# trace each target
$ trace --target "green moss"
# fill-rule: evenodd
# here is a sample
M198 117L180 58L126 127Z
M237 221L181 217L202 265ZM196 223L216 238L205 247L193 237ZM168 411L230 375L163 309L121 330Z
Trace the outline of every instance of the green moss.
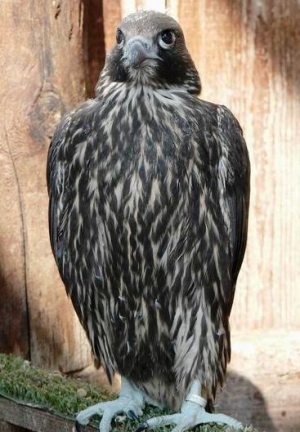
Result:
M59 414L74 418L75 413L85 408L102 400L108 400L113 396L107 391L101 389L101 392L94 386L79 380L67 378L56 372L51 372L33 367L28 362L16 357L0 354L0 394L15 400L33 404ZM80 388L85 390L86 396L82 398Z
M57 414L66 418L74 419L77 412L99 402L114 399L116 395L98 387L77 379L67 378L56 372L51 372L33 367L28 362L16 357L0 354L0 395L18 402L26 403L27 405L36 406ZM114 431L133 432L138 424L151 417L169 413L147 405L143 416L137 421L132 421L122 418L122 422L114 421ZM226 426L212 425L204 425L193 430L200 432L229 432L232 430ZM246 427L242 432L260 432L251 427ZM159 428L159 432L164 432L171 431L171 427ZM96 419L92 424L97 427L98 423Z

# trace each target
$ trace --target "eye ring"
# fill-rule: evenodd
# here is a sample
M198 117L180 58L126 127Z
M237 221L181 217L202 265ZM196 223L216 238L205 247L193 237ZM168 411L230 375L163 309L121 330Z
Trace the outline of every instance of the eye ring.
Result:
M124 44L125 37L124 36L123 31L122 33L121 29L117 29L116 36L116 42L119 48L121 48Z
M176 36L174 31L168 29L161 32L158 37L158 43L161 48L166 49L164 50L171 49L175 44L176 40Z

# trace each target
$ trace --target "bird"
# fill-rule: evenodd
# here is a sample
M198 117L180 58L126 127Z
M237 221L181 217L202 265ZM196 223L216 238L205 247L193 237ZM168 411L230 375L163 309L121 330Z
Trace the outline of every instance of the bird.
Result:
M174 431L180 432L199 424L215 422L238 429L243 426L239 421L213 410L216 393L223 386L231 351L229 319L239 272L243 261L247 240L250 186L250 165L248 152L241 127L229 108L200 98L202 84L197 70L186 45L183 32L178 22L167 14L154 11L139 11L124 17L116 31L116 43L108 53L95 90L95 98L87 100L64 116L54 132L49 148L47 164L47 179L49 198L49 226L51 246L61 278L89 341L96 361L102 365L110 381L117 372L121 377L121 390L116 400L101 402L78 413L76 419L77 432L96 414L101 416L100 432L109 432L114 415L122 413L133 419L140 417L146 404L169 408L174 413L151 418L139 424L139 431L173 424Z

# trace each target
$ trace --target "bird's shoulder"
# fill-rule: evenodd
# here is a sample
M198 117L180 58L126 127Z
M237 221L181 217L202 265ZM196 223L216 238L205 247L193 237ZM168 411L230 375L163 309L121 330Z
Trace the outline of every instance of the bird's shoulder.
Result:
M198 124L203 126L211 138L209 142L217 147L218 161L222 161L221 165L226 162L225 170L229 170L228 175L232 175L234 170L235 172L242 174L246 173L249 168L249 159L248 152L242 129L237 119L231 111L230 109L225 106L200 99L199 98L195 104L199 119Z
M101 101L97 99L92 99L86 101L74 109L63 116L60 122L56 127L51 140L48 152L47 169L47 175L48 183L49 185L51 173L55 173L55 169L58 162L64 160L66 163L73 155L74 151L76 151L76 147L85 140L91 133L93 129L96 115L100 111Z
M238 181L242 181L242 183L248 187L250 172L250 164L248 151L242 128L234 115L226 106L220 105L217 110L218 130L218 138L221 151L220 171L225 171L228 183L232 184Z
M89 133L95 116L101 108L101 99L97 98L95 99L89 99L81 104L77 107L71 111L65 114L60 122L56 128L52 140L51 145L55 145L62 142L62 140L70 138L75 134L85 133L86 136Z

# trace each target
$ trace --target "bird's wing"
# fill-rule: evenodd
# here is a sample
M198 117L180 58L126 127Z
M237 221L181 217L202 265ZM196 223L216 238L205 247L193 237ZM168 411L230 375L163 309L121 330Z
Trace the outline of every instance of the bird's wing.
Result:
M66 115L56 129L51 142L48 153L47 168L47 182L49 198L49 231L52 250L61 275L63 277L62 259L63 251L63 234L68 218L69 209L67 192L69 187L68 165L62 161L60 161L60 153L65 145L69 140L69 130L72 117L72 112L71 114Z
M247 148L243 136L242 129L230 110L223 106L218 106L217 110L218 122L218 140L220 147L220 157L218 165L218 179L221 192L221 206L223 213L224 219L229 235L231 258L232 291L231 298L227 300L230 313L233 300L236 281L244 256L247 238L248 217L250 186L250 165Z

